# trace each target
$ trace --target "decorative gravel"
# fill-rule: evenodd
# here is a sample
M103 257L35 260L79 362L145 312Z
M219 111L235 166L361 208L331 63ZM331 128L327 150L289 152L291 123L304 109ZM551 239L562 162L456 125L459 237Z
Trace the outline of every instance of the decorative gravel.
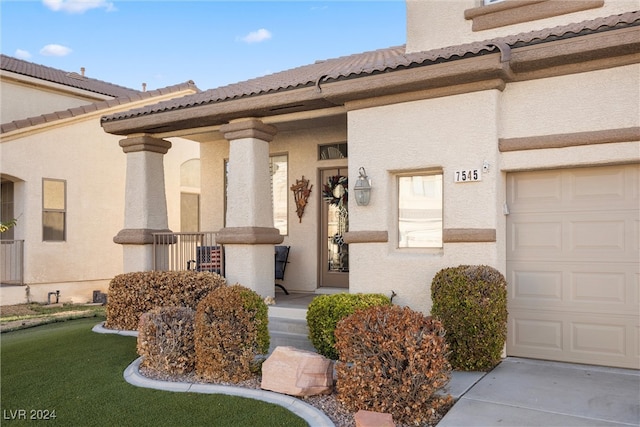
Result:
M328 395L320 395L305 397L297 397L302 401L315 407L325 413L334 423L336 427L355 427L354 412L348 410L339 402L335 391ZM179 375L172 375L147 368L141 367L140 374L148 378L158 380L178 382L185 382L206 384L231 385L238 387L244 387L254 389L260 389L261 379L257 376L239 383L213 382L205 381L200 378L194 373ZM416 427L400 424L396 423L396 427ZM427 424L417 427L432 427L436 424ZM438 416L438 421L445 415L446 411Z

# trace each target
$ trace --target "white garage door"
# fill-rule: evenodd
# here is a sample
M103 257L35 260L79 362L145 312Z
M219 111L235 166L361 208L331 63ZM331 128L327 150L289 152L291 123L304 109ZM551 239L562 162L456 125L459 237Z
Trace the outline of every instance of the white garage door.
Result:
M640 228L640 165L613 166L512 173L507 176L507 199L510 213L507 218L507 267L509 320L507 346L507 355L640 369L640 279L639 242Z

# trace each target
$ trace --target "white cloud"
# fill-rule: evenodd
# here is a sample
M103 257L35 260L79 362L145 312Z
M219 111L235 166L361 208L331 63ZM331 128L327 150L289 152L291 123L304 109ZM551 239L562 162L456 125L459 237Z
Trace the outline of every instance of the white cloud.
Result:
M103 8L108 12L115 11L116 9L113 3L103 0L42 0L42 3L48 8L54 11L63 11L69 13L74 13L81 14L90 9Z
M247 43L256 43L264 41L270 39L272 36L271 32L265 29L259 29L259 30L251 32L245 36L239 39Z
M24 50L20 49L16 49L14 56L19 59L24 59L22 60L30 59L32 55L31 54L29 51Z
M47 56L65 56L71 53L73 50L68 47L56 44L50 44L45 46L40 50L40 54Z

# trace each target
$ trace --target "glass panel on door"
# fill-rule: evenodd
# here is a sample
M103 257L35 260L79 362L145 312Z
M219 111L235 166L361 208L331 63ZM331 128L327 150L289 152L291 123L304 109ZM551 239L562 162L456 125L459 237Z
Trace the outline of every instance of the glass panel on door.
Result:
M348 216L348 176L346 168L321 170L321 177L323 185L322 197L323 201L321 231L322 257L321 264L320 285L326 287L348 287L349 257L349 247L344 241L344 233L348 231L349 220Z

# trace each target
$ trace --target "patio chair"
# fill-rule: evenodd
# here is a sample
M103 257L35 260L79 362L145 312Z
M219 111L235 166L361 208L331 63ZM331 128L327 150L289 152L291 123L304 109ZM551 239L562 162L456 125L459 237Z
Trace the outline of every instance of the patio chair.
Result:
M286 246L277 245L275 248L275 280L284 280L284 275L287 263L288 263L288 257L290 249L290 246ZM275 286L282 289L287 296L289 293L283 285L275 282Z
M217 245L213 246L200 246L196 247L196 271L206 271L214 273L221 274L222 266L222 253L221 246Z

